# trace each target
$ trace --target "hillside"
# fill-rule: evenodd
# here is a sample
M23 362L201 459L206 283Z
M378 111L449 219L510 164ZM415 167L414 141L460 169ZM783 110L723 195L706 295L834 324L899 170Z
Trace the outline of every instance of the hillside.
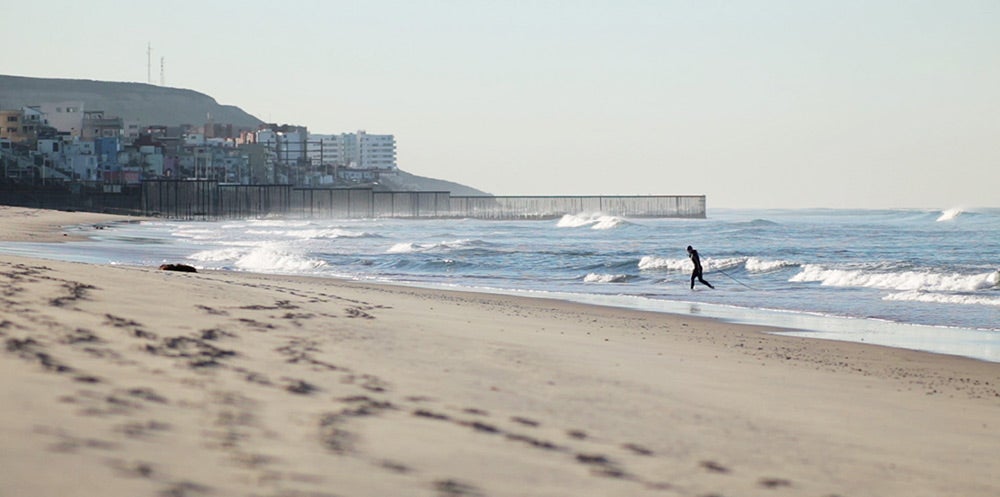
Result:
M385 190L400 191L448 191L454 196L491 196L490 194L468 186L449 181L419 176L400 170L394 179L384 175L381 180L382 186Z
M238 127L255 128L264 122L234 105L221 105L212 97L192 90L164 87L141 83L111 82L88 80L35 78L18 76L0 75L0 109L12 109L48 102L83 101L85 110L102 110L109 116L121 117L126 120L135 120L143 124L155 124L173 126L185 124L200 125L205 123L210 114L215 123L232 124ZM409 191L449 191L456 195L488 195L482 191L453 182L423 177L400 171L396 178L385 180L382 186L389 189Z
M0 108L13 109L45 102L83 101L85 110L102 110L109 116L117 116L127 120L136 120L143 124L159 124L173 126L184 124L203 125L210 114L215 123L233 124L238 127L255 128L263 121L232 105L221 105L212 97L192 90L164 87L141 83L111 82L88 80L55 79L0 75Z

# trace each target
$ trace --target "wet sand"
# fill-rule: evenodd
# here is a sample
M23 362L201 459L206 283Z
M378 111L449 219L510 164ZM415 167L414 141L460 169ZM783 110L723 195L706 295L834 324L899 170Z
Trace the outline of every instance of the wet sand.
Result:
M177 273L148 268L86 265L0 255L0 496L575 496L647 495L678 496L994 496L1000 494L1000 364L875 346L772 335L759 328L701 319L544 300L309 278L221 272ZM116 216L0 207L0 237L6 241L56 241L82 233L61 226L112 222Z

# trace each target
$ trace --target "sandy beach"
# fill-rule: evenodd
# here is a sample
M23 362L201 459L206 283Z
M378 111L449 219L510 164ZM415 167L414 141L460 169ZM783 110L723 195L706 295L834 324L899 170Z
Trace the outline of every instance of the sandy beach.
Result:
M765 329L710 320L544 300L310 278L227 272L181 273L141 267L100 266L0 255L0 399L0 496L250 496L275 497L420 496L1000 496L1000 364L869 345L773 335ZM0 207L0 240L58 241L124 218L109 215Z

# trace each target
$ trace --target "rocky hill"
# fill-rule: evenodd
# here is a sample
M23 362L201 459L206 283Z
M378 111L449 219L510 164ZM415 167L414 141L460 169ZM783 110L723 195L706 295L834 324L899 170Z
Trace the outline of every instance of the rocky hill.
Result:
M401 170L395 177L383 176L380 181L380 189L392 191L448 191L454 196L491 196L490 194L471 187L450 181L431 178L414 175Z
M117 116L127 120L136 120L143 124L159 124L173 126L184 124L204 125L210 114L215 123L232 124L238 127L255 128L263 121L235 106L221 105L212 97L192 90L164 87L141 83L111 82L89 80L55 79L0 75L0 109L15 109L28 105L35 105L45 102L84 101L84 110L102 110L109 116Z
M13 109L48 102L83 101L85 110L101 110L108 116L116 116L146 124L174 126L185 124L200 125L205 123L210 114L214 122L222 124L232 124L237 127L256 128L263 121L235 106L219 104L214 98L192 90L164 87L141 83L110 82L89 80L55 79L0 75L0 110ZM400 171L396 177L382 182L381 188L409 191L449 191L456 195L489 195L479 190L449 181L423 177Z

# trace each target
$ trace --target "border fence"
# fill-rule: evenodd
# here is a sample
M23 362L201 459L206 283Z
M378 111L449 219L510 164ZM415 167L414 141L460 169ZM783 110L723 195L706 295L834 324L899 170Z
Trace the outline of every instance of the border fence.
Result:
M630 217L663 217L704 218L706 211L705 196L513 196L481 197L457 196L450 198L451 216L484 219L505 219L558 217L566 214L593 213Z
M431 191L378 191L368 188L294 188L289 185L250 185L220 184L208 181L157 180L143 182L142 209L146 215L183 219L200 218L256 218L273 216L315 218L468 218L504 220L552 218L567 214L594 213L632 217L705 218L706 204L704 195L597 196L451 196L449 192Z
M225 219L282 217L305 218L467 218L500 220L553 218L567 214L596 213L629 217L703 218L707 215L705 195L593 196L454 196L442 191L377 191L370 188L296 188L287 184L267 185L226 184L208 180L151 180L134 187L115 185L43 189L0 187L0 204L67 210L78 210L181 219Z
M142 190L137 186L92 184L88 183L56 184L42 185L31 183L20 183L0 180L0 205L14 206L43 209L72 210L127 215L143 215L142 202Z

